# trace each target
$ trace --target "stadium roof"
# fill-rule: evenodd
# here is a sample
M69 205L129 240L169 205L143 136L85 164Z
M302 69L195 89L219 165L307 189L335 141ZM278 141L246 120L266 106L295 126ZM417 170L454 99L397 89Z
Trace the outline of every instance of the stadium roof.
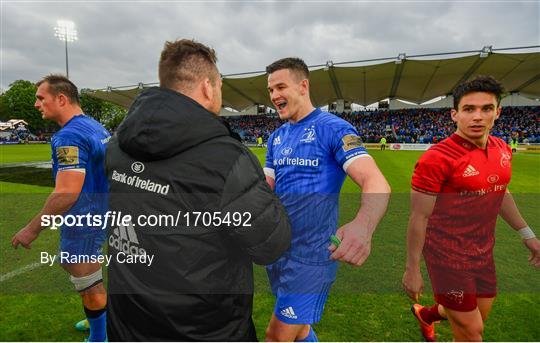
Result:
M491 75L501 82L508 92L516 93L536 98L540 97L540 52L515 53L510 51L529 49L538 50L539 46L499 49L493 49L488 46L481 50L409 56L400 53L397 58L385 58L370 60L335 63L329 61L325 64L310 67L311 98L315 106L324 106L337 100L342 99L365 106L387 98L405 100L419 104L439 96L451 94L456 85L478 75ZM257 104L271 106L267 89L267 75L263 72L223 75L223 105L240 111ZM127 108L142 90L158 84L141 84L137 86L129 86L85 91L91 96L118 104ZM460 56L445 58L447 55Z

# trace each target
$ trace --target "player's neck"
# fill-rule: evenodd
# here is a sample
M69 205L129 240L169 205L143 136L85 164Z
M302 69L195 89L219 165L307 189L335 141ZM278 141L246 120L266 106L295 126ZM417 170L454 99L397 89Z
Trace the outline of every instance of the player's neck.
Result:
M486 148L489 135L490 134L487 134L480 138L476 139L472 139L468 137L459 130L458 129L455 133L462 138L468 141L476 146L481 149L485 149Z
M298 114L296 117L290 119L290 122L295 123L296 123L300 121L309 115L315 109L311 103L307 103L307 104L303 106L299 109Z
M72 107L68 109L60 116L56 122L60 127L64 127L66 123L67 123L75 116L79 115L83 113L81 108L78 106L72 106Z

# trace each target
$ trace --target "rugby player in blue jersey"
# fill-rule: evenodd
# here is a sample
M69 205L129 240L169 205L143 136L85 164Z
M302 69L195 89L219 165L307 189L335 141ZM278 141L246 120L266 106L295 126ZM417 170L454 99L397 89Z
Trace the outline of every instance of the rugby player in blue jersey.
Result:
M42 216L63 215L84 216L88 213L95 215L104 215L107 209L106 196L108 189L104 165L105 151L110 135L100 123L82 113L77 87L64 76L50 74L37 83L35 107L42 113L42 118L54 121L62 128L53 136L51 144L55 189L48 197L42 209L27 225L14 235L12 242L14 248L20 245L29 250L31 244L38 236L42 230ZM102 252L102 245L106 238L106 232L100 227L87 226L85 221L82 226L61 226L60 255L67 259L60 260L62 266L70 275L70 280L81 295L85 313L89 323L90 331L89 341L106 341L106 294L103 286L101 266L99 262L77 262L95 260Z
M275 131L269 139L265 168L266 179L286 208L292 225L292 247L274 264L267 266L267 271L273 292L276 296L275 309L266 332L266 340L271 341L318 341L311 325L320 320L329 290L335 279L338 260L356 266L362 265L369 255L371 247L371 237L377 225L385 213L390 193L390 187L374 161L362 145L356 129L349 123L312 105L309 88L309 72L305 63L299 58L284 58L267 66L269 95L281 119L288 121ZM338 205L340 189L347 175L362 189L360 209L354 219L338 229ZM341 240L339 247L328 242L333 233Z

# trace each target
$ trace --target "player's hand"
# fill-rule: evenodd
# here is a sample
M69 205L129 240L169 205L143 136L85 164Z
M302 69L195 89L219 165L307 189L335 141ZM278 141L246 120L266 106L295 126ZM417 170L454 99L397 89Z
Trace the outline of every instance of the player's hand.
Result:
M360 266L365 262L369 255L371 250L371 235L368 231L362 224L355 221L346 224L337 230L336 235L341 241L341 243L338 248L333 244L330 245L328 249L332 252L331 258L334 260L339 260L350 264L354 266Z
M12 241L12 246L16 249L20 243L24 248L29 249L31 248L30 245L38 236L40 232L35 232L32 230L27 226L20 230L13 236Z
M523 242L526 247L530 250L531 254L528 260L529 260L530 264L537 268L540 268L540 241L536 238L531 238L529 239L523 241Z
M420 268L416 269L411 269L407 268L403 274L403 278L401 281L403 288L409 297L416 302L418 302L418 300L422 295L424 291L424 281L422 278L422 273L420 273Z

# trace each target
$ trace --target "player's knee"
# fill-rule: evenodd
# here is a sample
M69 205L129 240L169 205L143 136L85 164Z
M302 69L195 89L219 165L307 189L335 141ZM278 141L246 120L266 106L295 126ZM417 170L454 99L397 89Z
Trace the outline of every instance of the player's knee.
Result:
M276 334L275 330L274 330L269 326L268 326L265 333L265 340L268 342L275 342L279 341L279 340Z
M290 337L287 334L286 330L279 330L279 329L275 327L269 326L266 330L266 341L269 342L279 342L294 341L294 337Z
M83 304L85 307L91 310L99 310L105 308L107 303L106 300L106 295L101 293L88 293L86 294L82 294Z
M475 342L481 342L482 340L482 331L466 331L464 335L464 341Z
M460 327L461 335L462 336L460 340L477 342L482 341L483 329L484 329L483 324L482 322L468 322L470 323L465 323Z

